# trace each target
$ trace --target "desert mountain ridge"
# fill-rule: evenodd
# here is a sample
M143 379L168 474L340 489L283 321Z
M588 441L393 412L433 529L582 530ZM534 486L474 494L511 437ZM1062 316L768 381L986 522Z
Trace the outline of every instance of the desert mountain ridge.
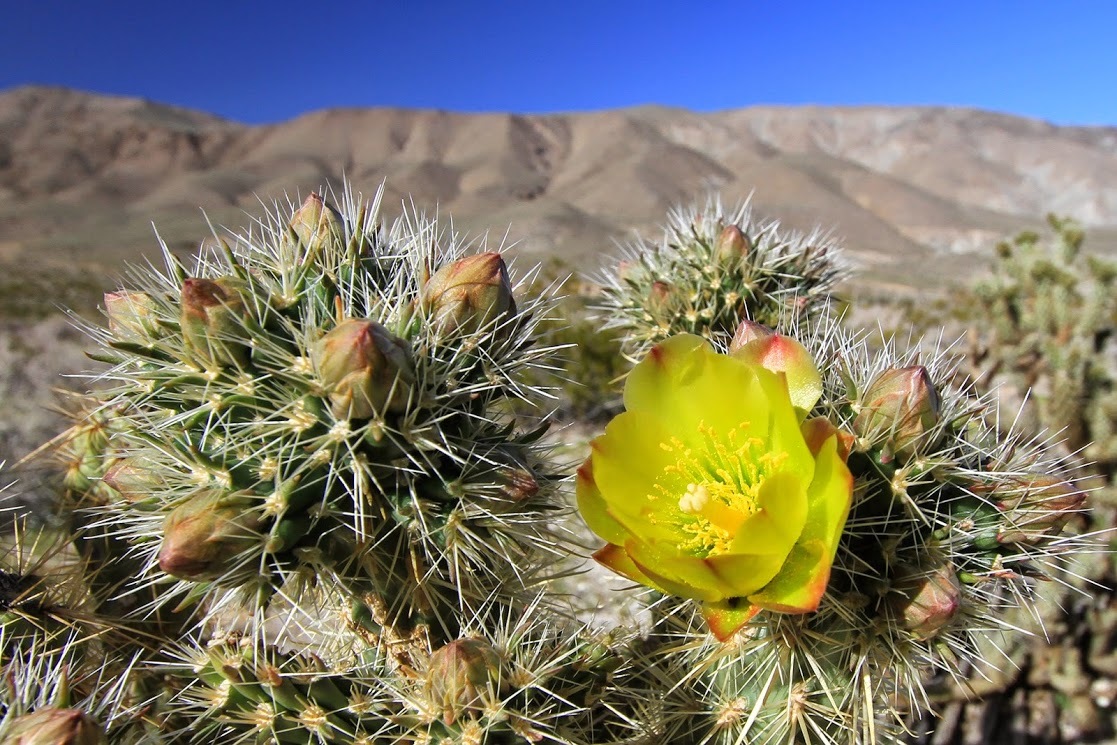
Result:
M592 268L635 228L655 236L669 208L717 194L730 204L751 196L756 213L805 231L820 226L841 237L848 255L866 277L889 282L953 281L987 253L997 239L1038 223L1046 211L1075 216L1106 242L1117 234L1117 127L1069 127L979 110L938 107L756 107L708 113L653 106L575 114L471 114L390 108L332 109L311 112L282 123L252 126L146 100L93 94L61 88L30 86L0 92L0 270L34 266L45 272L103 273L156 248L151 222L173 246L192 247L207 235L201 207L215 224L245 226L260 204L348 180L369 195L386 181L385 204L396 210L406 200L427 211L453 215L455 227L473 235L486 230L515 242L515 250L536 257L557 257L573 268Z

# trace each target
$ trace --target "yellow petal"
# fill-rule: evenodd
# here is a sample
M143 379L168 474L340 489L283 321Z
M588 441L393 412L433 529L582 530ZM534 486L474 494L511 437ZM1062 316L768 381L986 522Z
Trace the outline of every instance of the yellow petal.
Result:
M670 338L653 348L646 358L635 367L626 382L624 397L626 410L643 412L660 420L664 428L690 445L698 441L700 428L723 436L734 429L752 436L765 436L767 431L769 400L756 381L756 367L717 353L700 337L685 334Z
M749 601L766 609L790 613L801 613L816 610L828 583L831 568L848 514L852 498L853 478L838 452L838 437L834 436L825 442L820 450L814 480L808 490L808 512L802 533L779 573L763 590L749 596Z
M730 552L744 554L776 554L782 557L786 556L803 532L808 513L808 494L803 481L796 474L784 472L776 474L765 480L758 493L758 512L748 518L734 537Z
M703 604L702 613L710 630L719 641L725 642L742 628L761 610L758 606L746 605L739 607L732 607L726 604Z
M649 509L670 512L673 521L678 515L677 496L667 496L657 487L657 483L671 495L685 492L685 485L665 471L677 459L662 446L671 438L658 419L641 412L623 412L608 424L604 434L591 443L594 478L610 509L619 517L622 512L634 519Z
M623 547L612 544L608 544L593 554L593 558L602 565L630 580L661 592L666 592L649 579L632 560L628 555Z
M576 482L576 494L578 509L589 528L601 538L612 544L623 544L630 534L610 513L594 478L593 460L591 455L577 471Z
M792 403L801 413L799 418L804 418L818 401L822 393L822 383L821 376L810 354L803 345L793 338L778 334L771 335L752 340L733 352L732 356L745 361L757 364L773 372L785 374Z
M674 546L660 542L630 540L625 545L625 550L642 572L671 594L706 601L720 601L735 595L733 587L723 580L708 561L697 557L680 555Z
M756 372L757 379L770 406L768 438L770 451L787 453L787 460L784 467L798 474L809 482L814 468L814 459L804 438L800 426L800 418L789 400L785 378L762 369Z

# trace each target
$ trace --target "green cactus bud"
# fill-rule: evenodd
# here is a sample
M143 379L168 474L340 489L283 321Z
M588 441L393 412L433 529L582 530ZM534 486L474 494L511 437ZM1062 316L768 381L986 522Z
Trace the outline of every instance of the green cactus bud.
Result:
M747 239L740 227L735 224L726 226L718 236L715 248L715 255L722 260L737 261L747 258L749 247Z
M11 745L102 745L108 741L103 730L88 714L76 709L68 708L47 707L18 717L12 722L5 741Z
M140 292L117 291L104 294L104 305L110 331L119 338L131 339L152 337L157 333L158 323L155 315L156 305L154 299L146 293Z
M939 395L925 367L921 366L886 369L874 378L863 395L860 409L853 426L858 436L872 441L884 439L889 453L908 453L915 443L936 425L940 418L940 402Z
M300 242L313 252L328 243L340 243L344 237L344 226L340 215L333 207L326 203L318 193L311 193L295 212L289 222L289 226Z
M184 281L182 287L181 328L183 336L188 345L211 363L246 365L248 358L248 348L235 339L243 334L244 329L242 319L247 315L243 295L243 282L233 277L221 277L216 280L189 278Z
M246 511L250 501L244 497L215 490L207 490L196 495L166 516L163 528L163 539L158 558L160 568L166 573L180 579L195 580L215 579L232 568L239 552L262 545L258 531L258 520Z
M154 489L165 487L165 481L158 476L158 471L154 468L148 459L141 456L131 456L119 459L107 470L102 478L103 482L119 493L122 498L130 502L140 501L150 496Z
M421 300L423 308L429 313L434 324L446 332L473 333L494 323L506 316L515 314L516 307L505 262L498 252L486 252L460 259L439 269L425 285Z
M428 663L425 684L425 697L433 708L442 712L444 724L450 726L467 711L480 709L486 699L497 699L501 682L501 663L499 655L488 642L478 639L463 638L450 642L433 653Z
M775 332L765 325L746 319L744 319L737 327L729 345L729 353L735 352L756 339L763 339L772 336Z
M960 609L962 587L952 563L945 563L931 571L903 576L897 579L893 586L894 594L889 599L891 607L903 627L912 633L915 638L923 641L933 638L953 619Z
M1002 495L995 504L1005 512L1010 525L998 531L997 540L1001 543L1035 543L1045 536L1058 535L1072 516L1080 512L1086 500L1086 494L1073 484L1056 476L1041 474L1028 474L1001 485L997 491ZM994 493L995 500L999 493Z
M331 403L332 412L337 418L366 419L378 413L398 412L406 407L414 378L410 349L406 341L395 336L377 322L365 319L348 319L343 321L320 340L313 349L319 377Z

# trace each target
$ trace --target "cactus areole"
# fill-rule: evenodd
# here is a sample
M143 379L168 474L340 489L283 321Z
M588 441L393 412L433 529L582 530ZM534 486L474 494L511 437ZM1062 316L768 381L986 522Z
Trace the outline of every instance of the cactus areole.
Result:
M588 525L608 543L594 558L630 579L663 592L698 600L714 634L725 640L760 610L802 614L816 609L825 590L837 545L850 507L853 480L841 454L839 433L829 424L803 418L815 403L795 394L813 386L788 386L788 378L819 378L808 354L796 355L795 370L772 371L763 366L755 349L740 350L732 356L716 353L703 338L683 334L657 345L629 376L624 395L626 410L611 421L602 435L593 441L591 454L577 474L578 505Z

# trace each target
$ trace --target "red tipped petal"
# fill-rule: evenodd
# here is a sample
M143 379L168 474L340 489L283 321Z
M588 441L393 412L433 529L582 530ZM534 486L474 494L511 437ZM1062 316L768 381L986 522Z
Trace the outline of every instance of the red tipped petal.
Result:
M759 606L747 605L740 608L717 607L706 605L702 607L702 613L710 630L718 640L724 642L728 640L749 622L760 610Z

